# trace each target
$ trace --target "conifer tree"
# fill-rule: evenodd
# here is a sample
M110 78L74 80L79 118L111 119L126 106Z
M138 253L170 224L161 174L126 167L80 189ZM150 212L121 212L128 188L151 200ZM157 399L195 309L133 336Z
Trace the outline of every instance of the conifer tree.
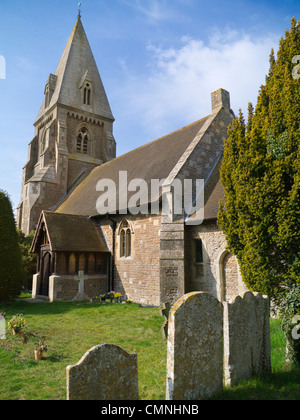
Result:
M10 200L6 193L0 190L0 301L4 301L12 299L19 295L23 279L23 275L21 254L18 242L18 238L15 223L12 207Z
M300 284L300 81L295 64L300 53L300 23L293 18L290 29L280 41L279 49L276 59L273 49L270 56L270 69L265 83L260 90L255 113L250 103L248 111L248 120L246 124L242 112L233 122L229 130L229 137L225 145L224 157L221 169L221 179L225 189L225 207L220 204L219 225L225 233L230 251L238 257L244 282L251 290L265 293L272 297L279 297L284 285L289 283Z

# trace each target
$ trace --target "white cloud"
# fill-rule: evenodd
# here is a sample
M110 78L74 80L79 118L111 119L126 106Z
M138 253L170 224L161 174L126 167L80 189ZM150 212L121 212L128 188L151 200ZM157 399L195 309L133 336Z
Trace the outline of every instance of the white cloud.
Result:
M18 56L16 58L16 65L24 71L29 72L35 71L39 69L40 68L30 62L27 58Z
M123 3L130 7L145 18L150 23L156 23L160 21L167 20L171 19L178 15L174 11L166 0L123 0Z
M182 45L178 48L171 47L166 49L151 44L148 46L150 75L135 75L131 71L124 88L123 96L127 102L126 107L129 114L137 116L147 130L150 136L159 136L186 123L194 121L210 113L210 94L221 87L231 92L232 108L236 114L241 107L246 115L249 100L255 104L260 86L265 82L265 76L268 72L269 66L269 54L272 47L276 49L279 37L273 34L254 39L247 35L227 29L222 34L215 29L207 44L200 40L187 37L182 38Z

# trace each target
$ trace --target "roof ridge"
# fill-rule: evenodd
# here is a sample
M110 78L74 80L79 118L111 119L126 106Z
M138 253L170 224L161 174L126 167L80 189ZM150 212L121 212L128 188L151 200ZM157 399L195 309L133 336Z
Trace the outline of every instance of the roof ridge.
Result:
M62 213L54 211L47 211L43 210L43 212L46 216L47 214L56 215L72 217L88 219L91 217L84 215L71 214L66 213Z
M113 159L98 166L92 170L92 172L97 170L99 167L104 168L102 167L107 166L112 163L139 150L140 150L148 146L164 139L168 138L168 137L195 125L200 123L202 121L207 119L212 115L207 116L187 125L179 129L173 131L169 133L154 140L148 142L144 144L117 157Z

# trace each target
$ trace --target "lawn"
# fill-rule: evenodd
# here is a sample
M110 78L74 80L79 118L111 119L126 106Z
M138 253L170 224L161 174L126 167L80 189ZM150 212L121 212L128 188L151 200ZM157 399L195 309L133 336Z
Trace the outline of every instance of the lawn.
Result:
M220 395L216 396L215 399L220 400L300 400L300 367L291 367L286 365L285 360L285 341L284 336L281 330L281 321L272 319L271 322L271 345L272 351L271 355L272 361L272 375L262 378L252 378L251 380L245 381L234 387L226 390Z
M0 340L0 400L66 400L66 367L79 361L85 352L97 344L108 343L119 345L130 353L138 353L140 399L145 400L164 400L165 396L167 342L162 338L161 327L164 321L157 308L143 308L138 305L106 304L93 303L79 304L69 302L51 303L30 303L23 300L13 303L0 305L0 311L7 312L7 320L21 312L27 321L27 328L32 334L27 343L23 345L21 337L14 337L7 331L7 340ZM272 356L273 374L266 378L256 378L242 383L236 387L224 391L217 399L243 400L260 399L272 400L277 399L300 400L300 369L289 369L284 362L285 344L278 320L271 320L272 338ZM44 360L38 362L34 361L34 348L43 337L49 349Z
M27 322L27 327L33 334L27 344L22 344L22 339L14 337L8 331L6 340L0 340L0 400L64 400L66 396L66 367L78 362L83 355L93 346L103 343L117 344L130 353L138 353L140 399L164 399L165 395L166 357L166 340L162 339L161 327L165 319L160 316L159 310L154 308L142 308L134 304L79 304L67 302L49 304L45 303L31 303L19 301L13 304L0 306L0 313L3 309L7 314L7 321L16 314L22 313ZM34 362L34 349L43 337L49 349L44 360L38 362Z

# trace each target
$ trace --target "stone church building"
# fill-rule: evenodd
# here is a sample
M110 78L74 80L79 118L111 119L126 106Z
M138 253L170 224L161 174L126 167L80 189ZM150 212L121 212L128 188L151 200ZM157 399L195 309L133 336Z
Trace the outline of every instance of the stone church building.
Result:
M165 302L174 302L184 294L193 291L206 291L225 301L246 290L240 275L237 260L226 249L226 238L217 225L219 201L225 199L219 172L228 127L234 117L230 104L230 94L221 88L212 94L212 113L191 124L117 158L113 132L114 118L85 32L79 16L55 73L50 75L45 86L45 98L35 123L35 136L29 145L28 161L24 167L21 200L17 216L19 227L26 235L36 229L31 251L38 255L37 273L33 280L33 297L43 296L51 301L62 300L84 300L114 290L136 303L158 306ZM178 215L172 211L176 196L174 181L204 179L204 207L203 224L186 223L190 215L185 211ZM134 180L143 180L149 188L149 195L143 204L149 207L149 213L139 214L128 210L124 194L132 197L119 179L120 173L126 173L128 183ZM98 182L109 179L116 187L116 210L100 216L97 207L99 193ZM163 211L163 196L161 188L157 194L150 194L153 180L160 180L165 188L171 211L167 216ZM158 211L150 212L150 208Z

